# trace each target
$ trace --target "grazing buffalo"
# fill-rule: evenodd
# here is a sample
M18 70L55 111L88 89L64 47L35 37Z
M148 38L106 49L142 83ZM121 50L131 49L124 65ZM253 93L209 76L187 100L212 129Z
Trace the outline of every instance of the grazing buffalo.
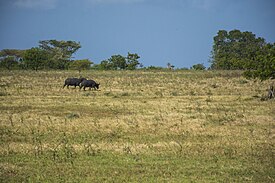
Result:
M85 80L81 82L80 87L80 91L82 87L84 87L84 92L85 90L85 88L88 87L89 87L91 91L91 87L92 88L96 89L94 90L99 89L99 87L100 83L97 83L93 80Z
M83 78L67 78L65 81L63 88L64 88L66 85L68 89L70 85L71 86L75 86L76 89L76 86L80 86L80 83L85 80L87 79Z

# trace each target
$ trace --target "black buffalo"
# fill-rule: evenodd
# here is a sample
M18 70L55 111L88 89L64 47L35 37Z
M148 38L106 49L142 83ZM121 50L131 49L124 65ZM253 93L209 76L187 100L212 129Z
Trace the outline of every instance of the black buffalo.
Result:
M64 88L66 85L68 89L70 85L71 86L75 86L76 89L76 86L80 86L80 83L84 81L85 80L87 79L85 78L67 78L65 81L63 88Z
M91 87L92 88L96 89L94 90L99 89L99 87L100 83L97 83L93 80L85 80L81 82L80 86L80 90L81 90L83 86L84 88L84 92L86 87L90 88L91 91Z

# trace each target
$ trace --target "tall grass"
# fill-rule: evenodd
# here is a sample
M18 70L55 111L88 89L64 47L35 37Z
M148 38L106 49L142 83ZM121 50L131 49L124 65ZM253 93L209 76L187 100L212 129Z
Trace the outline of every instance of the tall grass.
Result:
M241 76L240 72L232 71L118 71L83 71L81 75L101 83L100 91L81 91L77 88L63 89L63 83L66 77L79 77L78 71L10 71L0 71L0 144L0 182L7 182L275 182L274 152L275 116L274 100L261 101L260 96L265 95L270 81L263 82L247 80Z

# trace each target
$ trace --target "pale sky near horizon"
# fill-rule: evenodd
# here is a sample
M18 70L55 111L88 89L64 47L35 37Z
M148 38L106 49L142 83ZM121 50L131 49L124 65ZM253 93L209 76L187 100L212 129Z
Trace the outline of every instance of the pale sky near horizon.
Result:
M141 56L140 61L144 66L148 66L152 65L165 67L168 62L174 65L178 68L189 67L200 62L209 67L210 53L212 49L213 42L213 38L219 30L225 30L229 31L235 29L252 32L258 37L262 37L268 42L275 43L275 0L0 0L0 50L5 49L26 49L38 46L38 41L51 39L62 40L72 40L80 43L82 47L74 55L75 59L89 59L95 63L99 63L103 60L111 57L111 55L120 54L126 56L128 52L137 53Z

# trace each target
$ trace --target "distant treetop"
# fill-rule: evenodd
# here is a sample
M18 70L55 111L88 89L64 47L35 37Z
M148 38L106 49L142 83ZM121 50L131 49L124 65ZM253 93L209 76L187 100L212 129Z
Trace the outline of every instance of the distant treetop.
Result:
M213 48L212 49L211 64L210 69L231 70L245 70L245 76L254 78L258 77L261 79L267 79L270 77L274 77L275 65L275 43L266 43L264 38L258 37L251 32L246 31L242 32L239 30L225 31L227 30L219 30L217 34L214 38Z

